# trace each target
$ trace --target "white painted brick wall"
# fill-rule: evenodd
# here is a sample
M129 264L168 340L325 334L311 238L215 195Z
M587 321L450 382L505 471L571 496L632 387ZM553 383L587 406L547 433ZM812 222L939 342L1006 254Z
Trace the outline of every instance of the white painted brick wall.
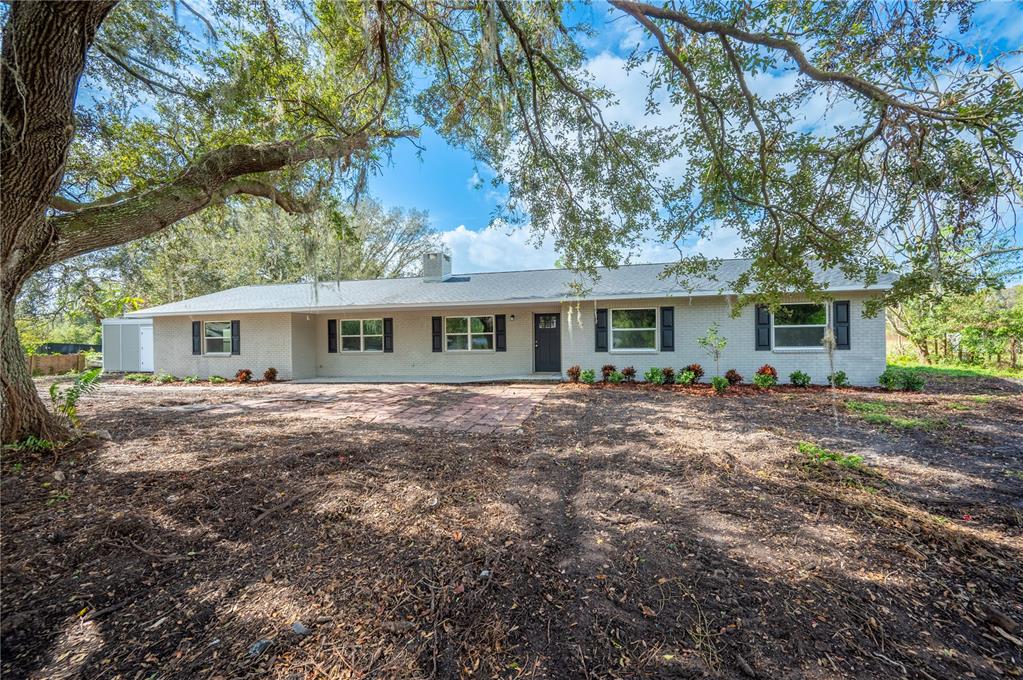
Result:
M536 307L510 306L481 307L453 310L385 311L319 315L316 324L317 374L321 376L521 376L533 372L533 312L559 312L557 304ZM431 317L437 316L469 315L506 314L507 351L433 352ZM331 318L342 319L361 319L391 317L394 325L394 353L327 352L327 320Z
M194 375L204 378L214 374L231 379L239 369L246 368L252 370L255 378L261 378L263 372L270 367L276 368L280 379L292 378L292 315L288 313L264 313L260 314L209 315L154 318L154 363L156 372L165 371L179 377ZM225 321L238 320L240 324L240 356L192 355L192 321Z
M598 371L604 363L635 367L639 374L651 367L682 367L695 361L704 366L708 378L715 373L714 362L696 342L715 320L728 343L721 360L720 372L735 368L749 381L759 366L768 363L776 368L783 383L790 373L798 369L809 373L815 383L824 383L830 371L827 354L822 351L755 351L753 307L746 307L738 317L732 318L726 298L673 299L570 303L559 305L482 307L453 310L387 311L313 315L278 313L184 317L157 317L154 321L154 348L156 369L177 375L232 376L241 368L249 368L258 376L270 365L277 368L282 379L322 376L376 377L381 376L522 376L533 372L533 313L561 311L562 371L575 364ZM675 308L675 352L594 352L594 318L597 307L657 307L671 305ZM883 314L873 318L862 317L863 306L870 293L840 295L851 302L851 350L835 352L835 368L846 371L852 384L874 385L885 366L885 324ZM507 352L432 352L431 316L503 314L507 317ZM327 319L380 318L388 316L394 319L394 353L327 353ZM195 356L191 355L191 320L212 321L233 319L241 321L241 355L232 357Z
M732 318L726 298L698 298L685 299L641 300L570 304L564 304L563 317L568 318L563 330L563 370L574 364L599 371L602 365L609 363L621 368L632 365L640 375L650 367L671 367L677 369L694 362L704 366L707 380L715 373L714 361L697 342L715 320L719 323L719 333L729 340L720 362L721 374L734 367L748 382L759 367L768 362L778 370L780 382L786 383L791 372L801 370L809 374L814 383L824 384L830 371L827 354L822 350L785 351L781 350L755 351L754 309L748 305L738 317ZM660 324L660 306L674 306L675 352L595 352L594 311L598 308L657 307ZM869 293L842 294L836 298L850 301L850 323L851 350L835 351L835 369L845 371L853 385L876 385L878 376L885 370L885 322L883 314L870 318L862 318L863 307ZM788 302L803 301L796 297L789 297Z

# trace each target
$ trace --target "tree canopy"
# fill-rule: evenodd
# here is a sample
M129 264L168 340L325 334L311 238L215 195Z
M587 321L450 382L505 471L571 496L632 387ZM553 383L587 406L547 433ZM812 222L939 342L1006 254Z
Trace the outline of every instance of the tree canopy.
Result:
M395 143L415 143L418 127L427 124L492 168L509 193L501 216L529 223L536 234L552 236L566 266L588 272L597 264L613 266L643 232L677 244L727 227L741 234L754 266L734 286L769 302L788 289L819 293L810 268L818 264L870 281L882 271L899 269L899 280L888 303L927 291L964 290L986 279L988 263L1017 255L1014 214L1020 202L1020 130L1023 113L1017 54L971 54L956 37L972 25L973 2L827 3L696 0L668 5L610 0L611 19L630 22L642 36L629 64L649 86L648 111L672 111L656 125L628 126L608 116L613 97L587 70L586 40L592 31L571 3L308 0L211 0L201 8L182 0L15 3L4 7L0 176L3 198L4 398L24 414L16 423L5 409L4 437L46 429L46 416L23 370L13 322L14 300L29 275L70 258L146 237L206 208L246 195L268 200L289 213L308 213L325 199L357 196ZM841 125L807 130L799 112L821 100L846 103L856 114ZM682 279L709 265L702 257L681 257L665 274ZM771 93L756 85L766 75L784 78L784 86ZM664 172L666 162L682 158L681 171Z

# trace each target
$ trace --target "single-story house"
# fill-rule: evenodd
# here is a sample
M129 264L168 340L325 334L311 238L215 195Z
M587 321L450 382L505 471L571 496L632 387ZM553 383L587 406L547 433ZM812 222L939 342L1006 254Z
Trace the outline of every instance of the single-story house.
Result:
M821 343L826 327L833 327L838 345L834 363L855 384L874 385L885 367L885 315L863 316L865 302L891 285L887 280L867 286L829 270L817 274L834 300L820 305L792 295L777 313L750 305L732 317L735 296L722 288L748 268L749 260L723 260L712 277L683 286L661 276L664 265L646 264L599 270L599 279L581 296L571 292L576 274L560 269L452 275L448 253L426 254L422 277L274 285L244 286L133 312L127 316L153 319L155 370L180 375L229 376L246 367L258 375L273 366L280 378L367 381L456 381L537 378L558 379L574 364L599 371L604 364L635 367L640 376L649 367L681 367L697 361L711 376L715 363L697 341L715 321L727 342L720 361L721 372L734 368L749 380L760 365L773 364L783 380L797 368L810 374L814 382L824 383L831 369Z

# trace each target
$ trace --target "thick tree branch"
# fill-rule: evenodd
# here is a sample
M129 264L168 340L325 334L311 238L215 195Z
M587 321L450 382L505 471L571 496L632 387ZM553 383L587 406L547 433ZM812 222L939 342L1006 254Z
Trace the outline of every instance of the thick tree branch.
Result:
M49 218L56 241L37 266L37 270L70 257L123 243L152 234L230 195L242 193L269 198L285 209L298 210L306 209L300 202L260 181L244 176L295 166L314 159L341 158L346 166L351 155L369 149L370 135L363 134L345 138L329 138L246 145L234 145L215 150L201 157L175 179L157 188L130 196L113 204L88 206L74 212ZM383 136L408 136L416 133L406 131Z

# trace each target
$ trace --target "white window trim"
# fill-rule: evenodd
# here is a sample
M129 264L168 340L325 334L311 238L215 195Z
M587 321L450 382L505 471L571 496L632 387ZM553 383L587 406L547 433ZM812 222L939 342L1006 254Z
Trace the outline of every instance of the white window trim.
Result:
M474 314L472 315L465 315L447 316L443 317L443 347L445 352L458 353L477 352L496 352L496 322L495 315L491 314ZM471 330L471 318L490 318L493 331L480 333L473 333ZM467 333L447 333L447 321L449 318L456 319L465 319L467 326ZM467 349L449 349L447 339L449 335L453 335L458 336L463 335L467 336ZM484 336L488 335L492 337L492 347L488 349L474 349L472 346L472 337L475 336Z
M771 316L771 347L773 352L777 353L796 352L825 352L823 345L799 346L791 346L779 347L776 338L776 332L775 315L772 311ZM796 302L792 303L782 303L781 306L793 306L798 305L823 306L825 311L825 324L785 324L781 326L784 328L824 328L826 330L831 324L831 318L830 305L826 303L802 302Z
M659 352L660 342L659 332L660 316L660 310L656 307L617 307L608 310L608 349L609 353L627 354L650 354ZM653 330L655 342L653 348L614 348L614 331L616 330L613 324L614 311L648 311L652 309L655 313L655 323L653 328L622 328L616 329L621 331L644 330Z
M231 328L231 320L212 320L210 321L203 321L202 350L203 350L202 354L205 356L213 356L217 357L230 356L232 355L230 349L226 352L211 352L207 351L207 339L222 339L222 336L217 336L212 338L206 334L206 325L212 323L227 323L229 330L228 340L231 340L230 330Z
M383 345L384 331L382 318L370 318L368 319L338 319L338 352L347 354L364 353L383 353ZM355 321L359 321L359 334L343 334L343 324L345 321L350 322ZM364 325L366 321L379 321L381 329L380 334L366 334ZM344 338L352 338L357 336L360 340L360 349L356 350L348 350L344 349ZM381 338L381 349L365 349L365 337L377 337Z

